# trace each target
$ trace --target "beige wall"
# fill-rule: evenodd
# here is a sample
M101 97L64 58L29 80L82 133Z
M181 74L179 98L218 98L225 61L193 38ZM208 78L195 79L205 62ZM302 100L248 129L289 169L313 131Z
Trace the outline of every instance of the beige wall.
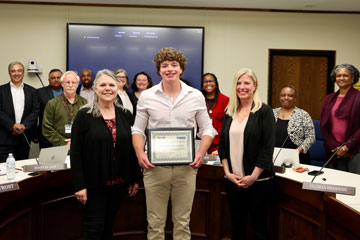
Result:
M66 23L70 22L79 23L133 24L148 25L168 25L205 26L205 55L204 72L214 72L218 77L222 92L229 95L234 74L241 67L249 67L254 69L260 81L260 95L263 100L267 101L268 63L268 48L290 49L336 50L336 63L351 63L360 68L360 32L358 26L360 15L330 14L282 13L196 10L121 8L58 6L0 4L0 80L0 85L9 81L7 70L8 63L14 60L19 60L27 67L29 59L34 59L43 66L43 72L40 76L46 84L49 69L58 68L65 70L66 64ZM41 86L39 81L35 75L26 73L24 82L37 87Z

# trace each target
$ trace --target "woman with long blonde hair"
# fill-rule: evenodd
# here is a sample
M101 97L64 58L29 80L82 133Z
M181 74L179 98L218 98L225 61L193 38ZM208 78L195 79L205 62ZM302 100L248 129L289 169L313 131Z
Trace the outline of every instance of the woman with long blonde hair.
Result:
M267 215L269 208L270 198L273 191L273 179L274 175L272 157L275 143L274 130L274 117L272 108L267 105L262 103L258 95L258 81L256 75L251 69L243 68L238 71L235 75L229 103L221 131L219 145L219 154L223 167L225 175L225 186L230 209L231 223L231 235L232 239L267 239ZM246 226L249 213L253 229L254 236L251 238L246 238Z

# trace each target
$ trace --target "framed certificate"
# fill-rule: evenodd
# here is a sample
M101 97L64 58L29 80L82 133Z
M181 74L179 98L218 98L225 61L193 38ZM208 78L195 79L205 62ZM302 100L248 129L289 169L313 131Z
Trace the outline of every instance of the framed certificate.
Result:
M193 161L195 156L194 133L194 128L157 128L153 129L147 129L148 153L148 157L150 162L154 165L185 165L189 164Z

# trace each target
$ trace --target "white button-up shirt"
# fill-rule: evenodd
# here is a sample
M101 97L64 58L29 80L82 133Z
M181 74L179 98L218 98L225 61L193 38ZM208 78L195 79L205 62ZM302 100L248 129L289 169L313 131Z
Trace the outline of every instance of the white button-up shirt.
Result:
M24 83L23 83L17 88L10 80L10 87L12 96L13 104L15 115L15 122L17 123L21 123L22 116L24 111L25 100L24 89Z
M135 122L132 128L132 134L138 133L145 136L144 132L146 128L151 129L156 128L175 127L173 128L190 127L194 127L196 134L197 130L197 126L199 128L198 136L208 135L213 138L217 133L213 126L207 110L204 96L201 92L181 82L181 92L173 104L168 95L163 91L161 81L159 84L142 92L138 102Z
M95 92L94 91L93 86L90 90L90 91L84 88L84 86L81 86L80 94L79 95L85 98L88 102L89 103L93 101Z

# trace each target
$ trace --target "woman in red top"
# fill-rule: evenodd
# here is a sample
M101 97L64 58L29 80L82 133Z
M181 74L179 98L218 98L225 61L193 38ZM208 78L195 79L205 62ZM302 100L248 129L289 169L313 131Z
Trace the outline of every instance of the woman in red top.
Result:
M215 74L210 73L203 74L201 83L203 96L205 96L207 108L209 115L212 120L213 126L218 133L214 138L212 144L208 150L210 154L218 150L219 138L220 132L222 127L222 123L225 115L225 110L229 102L229 98L226 96L220 93L219 85Z

